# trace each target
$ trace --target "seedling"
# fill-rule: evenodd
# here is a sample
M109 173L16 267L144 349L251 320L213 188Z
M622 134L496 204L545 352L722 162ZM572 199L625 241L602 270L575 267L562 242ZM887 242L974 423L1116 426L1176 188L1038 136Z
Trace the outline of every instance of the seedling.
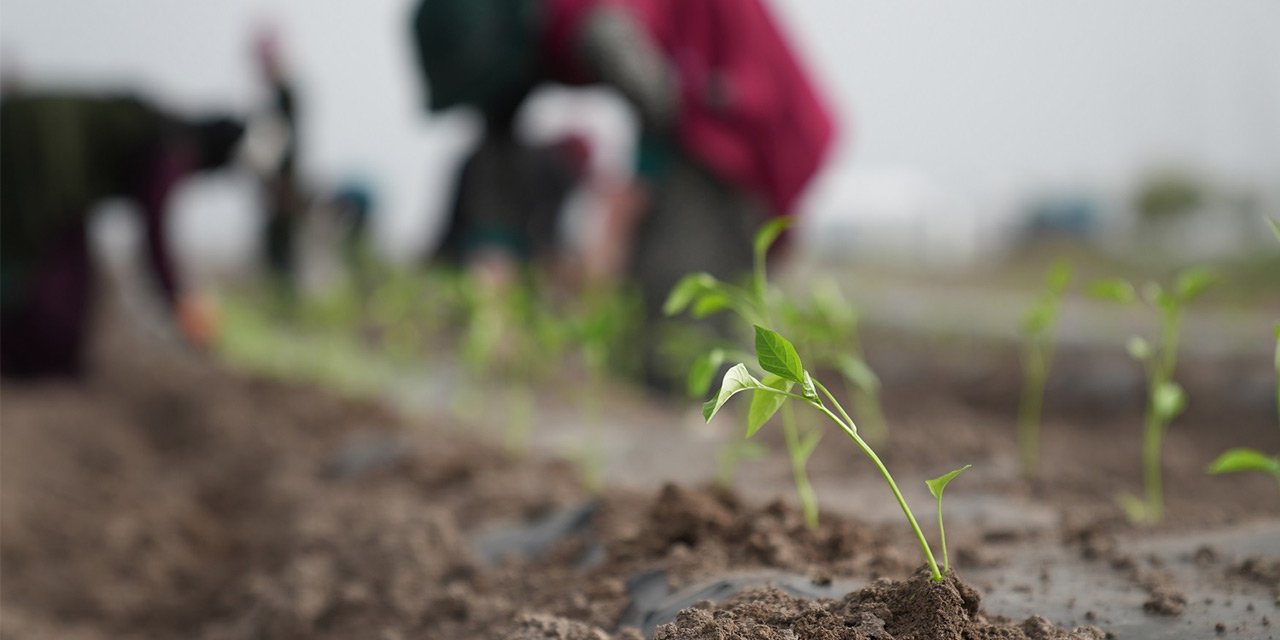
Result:
M1260 471L1271 475L1280 483L1280 456L1269 456L1257 450L1245 448L1236 448L1223 453L1209 466L1208 473L1215 475L1249 471ZM1278 422L1280 422L1280 322L1273 326L1275 341L1274 365L1276 374L1276 403ZM1268 216L1267 221L1278 242L1280 242L1280 222Z
M935 479L926 481L931 494L935 497L937 505L937 515L939 530L940 543L942 551L944 567L943 574L950 573L949 560L943 523L942 497L945 487L957 476L973 465L965 465L965 466L947 473Z
M725 310L731 310L753 326L769 325L771 301L780 296L768 286L766 270L766 253L789 223L789 219L779 218L764 225L757 233L753 242L754 258L752 278L747 289L723 282L706 273L691 274L680 281L670 294L663 309L667 315L675 315L688 309L694 317L701 318ZM784 436L795 485L807 526L815 530L819 523L818 503L807 473L807 464L821 437L821 431L802 429L791 412L783 413ZM716 373L731 357L738 360L751 360L750 355L732 349L716 348L696 360L690 371L689 389L692 396L705 396ZM747 438L751 437L778 409L769 406L770 398L763 395L759 405L754 399L748 415ZM780 379L774 380L766 376L765 381L790 392L790 386Z
M833 369L839 373L846 391L852 388L853 408L867 440L876 445L887 442L888 430L879 396L881 381L866 361L859 334L860 316L857 309L847 302L833 280L827 280L817 284L807 305L782 305L787 324L805 338L801 342L807 352L817 354L815 366L820 369Z
M1226 451L1213 462L1208 469L1208 473L1215 475L1253 471L1262 472L1270 475L1280 484L1280 456L1268 456L1257 450L1245 448L1237 448Z
M1054 337L1063 296L1072 276L1071 266L1060 262L1050 268L1045 281L1045 290L1030 309L1024 314L1021 325L1024 380L1018 415L1018 437L1021 463L1024 476L1033 478L1037 473L1040 459L1039 444L1044 393L1048 373L1054 350Z
M734 366L725 374L716 396L705 404L703 410L704 418L709 422L729 399L743 391L752 391L751 423L762 425L775 413L793 401L810 406L836 424L872 462L884 478L908 521L920 545L934 581L943 581L944 573L940 571L930 546L892 476L875 452L860 436L857 426L831 392L804 367L797 351L790 341L772 330L756 325L755 353L758 366L768 374L762 379L757 379L742 362ZM939 514L941 514L941 490L961 469L946 475L928 484L939 502ZM799 393L793 391L798 385Z
M1173 378L1176 366L1182 318L1186 305L1201 294L1215 279L1214 274L1206 269L1194 268L1179 273L1172 290L1166 290L1157 283L1147 283L1143 288L1141 298L1159 314L1160 326L1158 342L1154 344L1139 336L1132 337L1127 344L1128 353L1143 365L1148 379L1148 389L1143 436L1143 467L1145 498L1140 499L1128 493L1121 496L1121 503L1132 522L1157 523L1163 519L1163 500L1161 462L1163 442L1169 423L1184 411L1187 403L1185 392ZM1125 280L1113 279L1095 282L1088 288L1091 296L1126 305L1135 303L1139 297L1134 286Z

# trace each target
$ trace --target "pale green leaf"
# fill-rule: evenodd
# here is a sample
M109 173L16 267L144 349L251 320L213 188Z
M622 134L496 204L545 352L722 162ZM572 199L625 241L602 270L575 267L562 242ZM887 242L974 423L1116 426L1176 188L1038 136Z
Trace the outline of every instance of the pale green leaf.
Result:
M1135 336L1130 338L1126 344L1126 349L1130 356L1136 360L1144 362L1150 359L1153 354L1153 349L1150 343L1145 339L1139 336Z
M804 370L799 356L793 345L777 332L755 325L755 346L757 358L760 366L764 371L778 375L785 379L797 382L804 382Z
M945 488L953 479L973 465L965 465L963 467L953 470L934 479L925 481L933 497L940 499Z
M704 397L710 388L717 371L724 363L728 354L722 349L713 349L695 359L688 375L687 384L688 392L691 397Z
M1166 381L1158 385L1154 390L1152 398L1152 406L1156 414L1162 421L1167 422L1183 412L1186 406L1186 395L1178 382Z
M803 461L807 461L812 454L822 439L823 433L820 429L814 429L803 435L795 453L798 458Z
M754 238L754 245L755 255L759 256L763 256L786 228L790 225L790 218L782 217L775 217L760 228Z
M1137 298L1135 288L1131 283L1122 279L1107 279L1093 282L1087 287L1086 292L1089 296L1097 299L1124 304L1132 304Z
M863 359L847 354L840 357L838 365L841 374L851 383L861 390L868 393L874 393L880 388L880 381L878 377Z
M704 404L703 413L705 420L709 422L731 397L742 391L764 388L761 382L753 377L744 364L739 363L726 372L716 397Z
M1245 448L1236 448L1227 451L1220 455L1209 467L1208 473L1217 474L1252 471L1258 471L1270 474L1280 478L1280 457L1268 456L1257 450Z
M706 292L717 288L718 282L712 275L705 273L693 273L685 276L674 286L664 304L663 311L665 315L670 316L678 314L685 310L696 299Z
M784 395L772 393L755 393L752 398L748 414L748 424L746 436L749 438L755 435L776 413L790 397ZM768 374L761 381L763 385L789 393L794 383L773 374Z
M1183 272L1177 277L1176 288L1178 298L1184 303L1188 302L1199 296L1209 286L1217 280L1217 276L1212 270L1205 268L1194 268Z
M808 371L807 370L803 372L802 391L802 395L806 398L815 402L819 402L819 399L815 383Z

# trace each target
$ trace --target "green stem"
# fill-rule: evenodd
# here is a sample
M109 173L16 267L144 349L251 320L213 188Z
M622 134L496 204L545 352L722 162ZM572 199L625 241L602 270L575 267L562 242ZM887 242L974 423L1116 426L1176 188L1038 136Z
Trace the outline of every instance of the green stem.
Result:
M889 471L871 448L858 434L855 424L825 386L815 380L815 386L827 396L843 417L844 422L819 401L807 400L810 404L824 413L833 421L837 423L873 463L887 482L898 503L908 520L925 556L931 572L931 579L936 582L942 581L944 578L938 567L930 547L918 523Z
M1161 522L1163 515L1163 500L1161 466L1161 454L1163 434L1163 428L1154 408L1154 403L1150 401L1144 426L1143 449L1144 483L1147 506L1145 510L1146 519L1152 523Z
M944 571L945 575L950 573L948 552L947 548L943 518L941 492L938 493L937 500L937 515L943 560Z
M1031 478L1037 474L1039 461L1039 430L1042 411L1046 368L1043 352L1036 346L1030 346L1025 360L1026 378L1021 399L1018 422L1018 436L1022 469L1024 477Z
M792 406L788 403L782 406L785 439L791 463L793 478L802 507L806 526L811 530L816 530L819 525L819 512L815 493L808 478L806 469L807 461L807 456L802 455L800 437L797 424Z

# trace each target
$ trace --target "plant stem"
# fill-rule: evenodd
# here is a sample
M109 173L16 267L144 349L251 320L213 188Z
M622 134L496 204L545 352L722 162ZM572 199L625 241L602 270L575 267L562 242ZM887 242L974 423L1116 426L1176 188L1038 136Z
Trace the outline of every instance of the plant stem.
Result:
M815 386L824 393L840 413L844 420L834 414L820 401L806 399L810 404L821 411L838 424L873 463L887 482L915 534L925 556L931 572L931 579L938 583L945 578L939 570L929 544L891 474L880 459L871 448L858 434L855 424L825 386L815 380Z
M815 493L806 474L807 456L802 454L800 437L798 427L792 406L788 403L782 406L784 432L792 469L793 478L801 505L807 527L811 530L816 530L819 525L819 512Z
M950 573L948 552L943 521L942 502L941 492L937 497L937 515L943 560L944 574Z
M1026 378L1021 399L1018 420L1018 436L1023 477L1031 478L1037 475L1039 460L1039 429L1042 411L1046 372L1046 359L1039 345L1030 345L1024 360Z
M1145 519L1151 523L1161 522L1163 515L1163 499L1161 469L1161 456L1163 433L1164 429L1154 407L1154 400L1150 400L1144 427L1143 448L1143 458L1145 493L1147 506L1145 510ZM1159 382L1153 379L1152 396Z

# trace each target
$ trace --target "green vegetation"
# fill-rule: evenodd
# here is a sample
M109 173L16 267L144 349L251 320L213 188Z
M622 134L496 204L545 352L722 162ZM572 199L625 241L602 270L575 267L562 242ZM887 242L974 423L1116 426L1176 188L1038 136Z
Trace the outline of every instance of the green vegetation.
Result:
M926 481L929 491L936 498L939 533L944 565L943 574L950 573L949 559L943 523L942 494L945 488L953 479L973 465L965 465L965 466L947 473L935 479Z
M1201 268L1193 268L1180 272L1172 288L1167 290L1157 283L1149 282L1143 287L1141 297L1159 316L1159 339L1154 344L1139 336L1132 337L1127 344L1128 353L1145 367L1148 383L1148 393L1143 435L1144 500L1128 494L1121 495L1121 503L1130 519L1135 522L1156 523L1162 521L1164 507L1161 465L1163 442L1170 422L1185 410L1187 400L1183 389L1174 379L1183 314L1187 305L1202 293L1216 278L1212 271ZM1126 280L1113 279L1095 282L1088 289L1093 297L1126 305L1134 304L1139 297L1134 286Z
M1055 332L1060 312L1061 301L1073 274L1069 264L1058 262L1051 267L1045 279L1045 290L1023 317L1020 329L1022 340L1021 357L1024 375L1024 381L1018 413L1018 438L1022 471L1027 478L1034 477L1038 472L1040 456L1039 436L1046 380L1053 355Z
M754 237L754 270L748 287L740 287L723 282L706 273L695 273L685 277L674 287L664 306L666 315L674 315L688 310L697 319L725 310L732 310L750 325L770 324L771 310L777 306L781 295L769 287L766 274L766 258L768 250L786 227L790 220L779 218L764 225ZM792 469L792 474L807 526L815 530L819 523L819 511L816 495L808 478L807 464L823 434L819 429L804 429L791 411L783 412L783 427L786 446ZM733 349L715 348L696 360L689 374L689 392L695 396L706 396L716 373L730 358L743 360L742 353ZM767 399L758 405L754 402L748 416L747 438L752 435L776 412L767 410ZM721 452L722 464L735 466L742 457L731 452ZM721 474L732 476L731 468Z
M766 374L761 378L756 378L742 362L734 366L725 374L716 396L705 404L703 410L704 418L710 421L729 399L742 391L751 391L752 395L749 436L762 426L776 413L793 401L812 407L837 425L873 463L887 483L918 540L934 581L940 581L944 579L927 540L892 476L870 445L860 436L856 425L831 392L804 367L797 351L790 341L772 330L756 325L755 355L757 364ZM942 489L961 469L929 482L930 489L938 499L940 516Z

